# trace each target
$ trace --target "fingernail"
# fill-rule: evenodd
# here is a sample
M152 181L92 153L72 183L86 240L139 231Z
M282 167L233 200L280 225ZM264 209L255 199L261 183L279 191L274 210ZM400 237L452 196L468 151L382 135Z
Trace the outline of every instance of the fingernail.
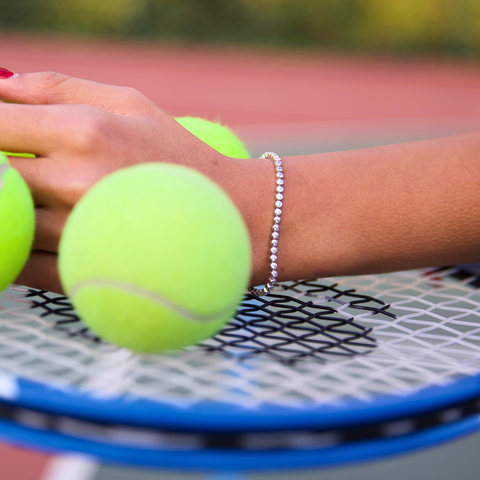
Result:
M0 79L5 79L18 76L18 74L12 70L6 68L0 67Z

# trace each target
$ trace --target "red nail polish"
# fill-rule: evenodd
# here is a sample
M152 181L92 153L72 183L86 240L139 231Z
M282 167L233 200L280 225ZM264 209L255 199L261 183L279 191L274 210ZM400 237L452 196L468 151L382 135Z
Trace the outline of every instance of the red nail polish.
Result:
M6 79L11 77L16 74L15 73L15 72L9 69L0 67L0 79Z

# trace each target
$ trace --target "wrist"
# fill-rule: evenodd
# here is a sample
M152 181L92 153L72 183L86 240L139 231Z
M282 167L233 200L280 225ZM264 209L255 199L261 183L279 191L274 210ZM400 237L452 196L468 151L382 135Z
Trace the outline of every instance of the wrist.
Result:
M275 169L271 159L236 159L222 156L218 157L214 168L209 169L207 175L227 193L237 208L244 221L250 237L252 257L252 263L251 286L266 284L269 278L270 266L269 258L271 254L270 250L273 207L276 193ZM280 275L282 265L278 266Z

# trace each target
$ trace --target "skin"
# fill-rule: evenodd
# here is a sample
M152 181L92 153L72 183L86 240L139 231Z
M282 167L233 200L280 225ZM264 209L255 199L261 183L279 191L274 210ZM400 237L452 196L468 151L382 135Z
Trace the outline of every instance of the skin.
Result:
M359 150L284 158L285 194L279 242L279 280L361 274L480 261L480 131L467 134L432 140ZM57 272L57 251L62 230L71 210L79 199L101 178L118 169L144 162L167 162L181 164L196 169L218 183L237 205L250 233L253 257L251 285L264 284L268 278L275 177L271 160L240 160L223 156L193 136L164 111L133 89L103 85L54 73L33 73L0 80L0 101L9 103L0 103L0 150L36 153L37 159L9 158L29 185L36 204L36 230L33 253L16 283L57 292L62 291Z

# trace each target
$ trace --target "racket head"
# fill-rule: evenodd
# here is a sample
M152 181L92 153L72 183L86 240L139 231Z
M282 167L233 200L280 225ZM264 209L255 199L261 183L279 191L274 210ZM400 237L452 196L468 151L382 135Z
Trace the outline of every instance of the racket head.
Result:
M135 425L151 425L170 429L226 432L315 428L324 429L403 418L456 404L480 394L480 367L479 328L480 295L477 276L462 268L420 271L281 284L271 297L261 300L246 299L237 316L221 334L205 345L156 356L142 356L98 342L82 327L66 298L16 287L1 296L0 351L0 395L3 400L36 409L84 418Z

